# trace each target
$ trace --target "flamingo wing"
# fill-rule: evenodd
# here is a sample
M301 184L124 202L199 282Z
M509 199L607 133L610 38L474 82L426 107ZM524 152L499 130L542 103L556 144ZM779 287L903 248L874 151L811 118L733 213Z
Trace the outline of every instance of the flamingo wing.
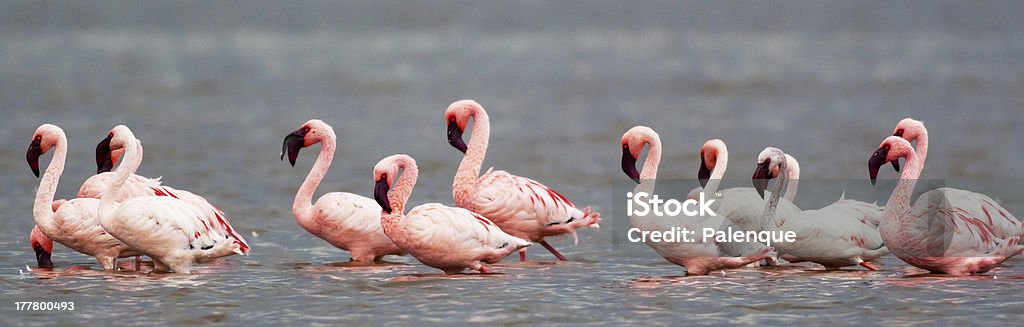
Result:
M502 170L490 171L479 178L474 208L479 208L478 212L501 223L509 217L514 217L518 220L532 220L536 223L545 226L570 223L584 217L584 213L576 207L568 198L540 183L531 179L514 175Z

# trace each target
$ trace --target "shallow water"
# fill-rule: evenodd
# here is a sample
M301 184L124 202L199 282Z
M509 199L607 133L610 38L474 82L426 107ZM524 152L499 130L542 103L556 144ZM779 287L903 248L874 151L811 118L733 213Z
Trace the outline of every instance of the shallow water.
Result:
M665 144L662 176L692 179L700 145L706 138L721 137L730 145L733 177L750 176L755 155L766 145L777 145L801 160L804 179L865 179L864 162L901 117L924 119L931 131L931 150L924 176L992 195L1018 216L1024 215L1024 191L1013 181L1024 173L1024 92L1024 20L1020 3L903 2L833 3L803 2L625 3L593 2L565 4L445 2L426 4L318 3L182 6L172 2L55 4L34 2L0 4L0 248L0 293L9 303L0 305L0 324L154 324L162 318L177 323L275 324L279 323L374 324L396 321L491 323L623 323L794 324L814 317L830 324L884 323L917 324L1015 323L1020 321L1021 258L986 276L959 278L927 276L892 257L883 258L884 272L824 272L811 266L740 271L691 278L644 246L613 245L614 235L626 221L613 208L613 184L628 182L619 170L619 136L631 126L645 123L659 132ZM450 184L461 155L445 142L444 107L459 98L474 98L488 108L493 129L487 163L544 182L579 203L603 210L606 229L581 231L579 246L566 237L552 240L572 261L561 265L538 246L524 265L508 258L495 275L445 277L409 258L389 257L394 264L359 268L347 264L348 255L301 230L290 212L291 199L319 149L304 149L294 169L277 158L283 137L311 117L332 123L341 141L333 167L319 190L370 194L372 165L387 155L406 152L417 159L422 173L411 203L450 202ZM93 260L57 245L54 271L25 271L35 260L27 244L36 180L21 159L33 130L44 121L62 125L70 139L69 161L57 198L70 198L92 171L93 146L117 123L129 124L147 148L140 175L163 176L166 184L195 191L221 207L254 247L250 257L230 257L191 276L99 271ZM15 312L12 301L65 300L77 302L75 312ZM840 194L803 192L796 204L824 204Z

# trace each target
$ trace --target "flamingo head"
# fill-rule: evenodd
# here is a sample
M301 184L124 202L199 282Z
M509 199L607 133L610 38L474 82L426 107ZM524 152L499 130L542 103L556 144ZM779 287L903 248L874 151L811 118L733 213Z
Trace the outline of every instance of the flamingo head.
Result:
M922 121L921 121L908 117L900 121L895 128L892 135L895 136L901 137L909 142L913 142L923 135L927 135L927 131ZM900 171L899 161L896 160L891 162L891 163L896 171Z
M113 168L114 163L118 162L123 155L127 144L136 138L133 133L126 125L119 125L111 129L107 136L96 145L96 153L97 173L110 172Z
M869 173L872 186L876 183L878 172L881 166L888 162L898 161L899 157L905 157L914 151L909 141L899 136L889 136L882 142L877 150L873 153L868 162Z
M282 147L281 160L283 160L286 152L290 163L294 167L300 149L306 147L311 146L326 139L335 140L336 138L332 127L319 119L312 119L301 125L299 129L287 135L284 140Z
M383 159L374 166L374 179L375 183L374 194L374 198L381 207L383 212L391 214L393 210L388 197L388 193L396 178L399 174L399 171L402 167L401 162L404 156L409 160L413 160L406 155L396 154Z
M779 177L783 164L787 163L787 156L782 150L774 147L766 147L759 155L757 159L757 166L752 177L752 181L755 189L762 198L764 198L764 192L767 188L770 180Z
M706 187L707 184L711 177L711 173L716 167L718 163L718 159L722 153L726 153L726 144L720 139L710 139L703 144L700 153L701 160L700 161L698 173L698 177L701 187Z
M445 118L447 125L447 136L449 144L465 154L468 148L463 139L462 136L469 123L470 117L472 117L478 112L483 111L482 105L473 100L460 100L453 103L446 109Z
M49 149L56 145L59 141L64 132L60 127L50 124L43 124L34 132L32 140L27 150L26 159L35 176L39 178L39 157L46 153Z
M39 267L53 267L53 264L51 260L52 248L53 242L39 230L38 226L32 228L30 235L30 245L35 253L37 261Z
M639 185L641 177L636 165L638 159L645 145L654 142L658 139L658 135L651 128L644 126L635 126L624 133L621 139L622 154L621 161L621 167L624 173L631 179Z

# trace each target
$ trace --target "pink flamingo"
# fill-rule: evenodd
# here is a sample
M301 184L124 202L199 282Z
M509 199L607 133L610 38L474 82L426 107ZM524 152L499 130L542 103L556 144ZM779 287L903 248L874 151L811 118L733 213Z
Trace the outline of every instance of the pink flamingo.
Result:
M36 228L45 238L33 235L31 242L41 266L53 264L48 260L52 249L52 241L58 242L76 251L95 257L105 270L115 269L116 258L135 256L139 254L136 250L122 243L107 233L98 221L97 212L100 201L92 198L77 198L62 203L54 201L54 195L65 165L67 150L67 139L63 129L51 124L42 124L35 132L26 156L29 165L35 175L39 177L39 157L51 149L55 149L55 153L42 178L36 196L33 209L33 216L36 223ZM41 254L38 248L42 248L45 253Z
M480 171L486 152L489 139L489 122L487 113L481 105L472 100L463 100L452 103L447 109L445 115L448 126L448 139L450 144L465 154L454 179L453 188L453 197L456 205L489 218L509 234L541 244L561 261L566 261L565 257L543 239L548 236L572 234L577 243L576 229L582 227L599 228L600 214L588 207L580 210L566 197L531 179L510 174L506 171L490 169L481 176ZM468 148L462 138L463 131L468 127L470 117L474 119L474 126ZM519 251L521 261L526 261L526 248Z
M125 149L123 159L124 169L118 169L107 190L101 198L98 210L100 223L107 233L123 243L154 259L154 270L190 273L193 262L210 260L234 254L245 254L241 249L242 242L228 235L221 234L204 219L205 214L202 209L174 196L140 196L127 199L119 205L115 203L115 199L133 172L133 168L138 167L141 161L135 136L126 126L119 125L112 130L109 137L104 141L111 150Z
M645 242L668 261L685 267L688 275L704 275L717 270L739 268L771 257L772 248L756 242L702 242L702 238L696 238L694 242ZM656 132L646 126L636 126L627 131L621 138L622 153L621 166L625 174L637 183L633 193L644 192L653 194L662 151L660 138ZM723 217L718 215L710 217L644 217L630 216L631 225L643 231L664 231L674 227L700 231L709 228L720 230L736 225ZM636 171L636 162L645 145L649 148L647 158L641 171Z
M986 218L974 215L965 209L973 203L964 203L962 198L946 198L939 194L923 194L914 205L910 207L910 198L925 163L913 149L908 141L898 136L891 136L886 138L868 161L868 165L871 182L875 182L879 168L886 163L905 158L907 165L885 207L880 228L881 237L893 254L911 265L933 272L954 275L963 275L987 272L1002 262L1024 250L1024 245L1017 245L1020 235L1004 238L994 234L990 226L985 223Z
M333 192L323 195L315 204L311 204L314 192L326 174L332 162L336 145L336 137L332 127L320 120L313 119L303 124L299 129L285 137L281 157L282 161L286 152L290 163L294 166L299 150L318 143L322 144L321 150L313 167L299 189L294 201L292 210L300 226L316 236L341 249L349 251L352 256L352 261L361 262L380 261L386 255L405 255L404 251L399 248L385 234L380 222L381 207L372 199L354 194L342 192Z
M780 214L776 211L783 185L787 184L788 176L777 172L787 169L788 157L778 148L768 147L758 156L758 165L751 180L761 195L768 179L779 178L775 188L764 207L761 230L791 232L796 236L794 242L778 242L773 245L789 261L809 261L820 264L830 269L854 265L860 265L871 270L880 270L869 262L889 253L875 225L863 217L864 213L842 202L814 210L805 210L793 213Z
M386 235L399 247L406 251L423 264L442 270L447 274L459 273L465 269L477 270L482 273L491 272L483 263L493 264L499 262L506 256L522 248L529 246L530 242L507 234L489 220L478 214L462 208L447 206L435 203L424 204L411 209L408 214L404 214L405 206L417 181L418 169L413 158L406 155L398 154L383 159L374 168L375 191L373 196L382 209L380 222ZM400 169L403 171L400 177L395 181Z
M946 187L930 190L927 194L929 198L923 195L916 200L929 199L933 196L950 199L951 202L955 202L972 217L986 217L983 221L998 236L1003 238L1024 235L1024 224L1011 214L994 200L986 195L969 191ZM928 153L928 132L923 122L910 118L905 118L899 122L893 132L893 136L899 136L910 142L917 142L915 151L922 163L926 160ZM899 169L898 161L892 161L894 168Z

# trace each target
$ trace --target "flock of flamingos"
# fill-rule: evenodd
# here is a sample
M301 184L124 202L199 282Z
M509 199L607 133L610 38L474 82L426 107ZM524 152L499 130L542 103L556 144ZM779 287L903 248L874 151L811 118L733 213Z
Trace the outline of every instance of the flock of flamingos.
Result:
M759 243L675 242L647 243L667 260L685 267L688 274L699 275L751 265L809 261L831 269L857 265L876 270L873 260L890 253L911 265L937 273L962 275L987 272L1024 249L1018 242L1024 231L1022 223L986 195L952 188L930 190L912 203L910 198L927 156L927 131L922 122L908 118L901 121L868 160L871 182L875 181L880 167L889 163L899 172L901 157L906 162L896 187L884 207L845 198L823 208L803 211L793 204L800 170L796 159L771 146L759 154L751 188L718 189L729 159L725 143L717 139L707 141L701 149L700 185L689 197L703 193L717 198L713 219L663 219L629 217L634 228L660 231L670 226L691 228L734 226L747 231L794 231L797 241L769 247ZM469 269L488 274L489 267L516 251L524 261L527 247L537 242L560 260L566 260L544 237L571 234L581 227L599 228L600 214L588 208L579 208L564 196L535 181L500 170L480 173L489 141L489 118L483 107L470 99L453 102L445 112L449 144L465 154L453 182L454 207L430 202L405 211L419 173L414 159L401 153L384 158L373 169L373 198L342 192L327 193L314 202L312 196L332 163L337 139L332 127L320 120L310 120L285 137L281 155L294 165L300 149L321 143L319 157L295 196L292 210L300 227L335 246L351 253L353 262L378 262L388 255L411 255L423 264L453 274ZM221 211L199 195L162 184L160 180L133 174L142 163L143 147L127 126L115 126L95 149L99 173L85 181L74 200L53 200L65 163L68 142L62 128L44 123L34 132L26 157L33 172L39 177L39 157L53 148L55 153L41 180L32 210L36 224L29 239L40 267L50 267L53 240L96 259L104 269L116 269L116 259L135 256L137 269L140 255L152 258L155 271L190 273L194 265L234 254L249 254L250 246ZM621 138L623 172L637 183L636 190L653 190L663 147L657 132L641 125L628 130ZM462 135L472 120L474 126L467 146ZM638 171L637 160L644 148L649 150L645 161ZM778 182L766 193L771 180Z

